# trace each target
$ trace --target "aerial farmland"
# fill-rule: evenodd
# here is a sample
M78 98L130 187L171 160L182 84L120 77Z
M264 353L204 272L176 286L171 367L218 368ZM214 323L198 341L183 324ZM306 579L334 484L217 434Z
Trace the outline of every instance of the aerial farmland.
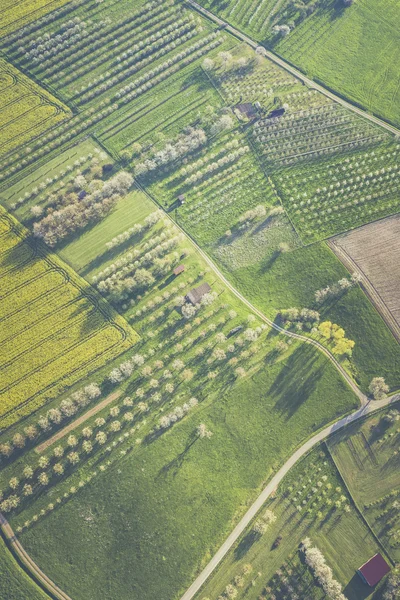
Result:
M4 0L0 24L0 600L396 600L400 594L399 478L400 366L400 276L399 267L400 138L397 4L386 0L383 12L370 0L243 1L145 0Z

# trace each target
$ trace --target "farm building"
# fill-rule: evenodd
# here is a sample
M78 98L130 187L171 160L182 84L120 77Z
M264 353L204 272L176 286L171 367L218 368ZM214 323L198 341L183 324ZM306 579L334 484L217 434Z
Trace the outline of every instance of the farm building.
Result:
M242 104L237 104L235 108L240 114L246 117L251 120L252 119L253 119L258 115L256 106L252 103L240 103Z
M184 204L185 200L185 196L186 195L182 194L178 196L177 200L180 204L180 205Z
M357 570L357 572L361 578L365 583L371 587L375 586L386 574L390 572L390 568L381 554L379 552L375 555Z
M186 296L186 300L194 305L195 305L199 304L202 298L207 294L211 292L211 288L208 283L204 283L199 286L191 290Z
M174 268L173 273L176 277L177 276L183 272L185 271L185 266L182 264Z

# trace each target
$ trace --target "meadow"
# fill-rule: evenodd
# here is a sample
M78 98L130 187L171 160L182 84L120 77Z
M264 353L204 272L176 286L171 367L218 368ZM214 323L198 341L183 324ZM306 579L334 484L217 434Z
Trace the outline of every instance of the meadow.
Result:
M226 275L237 288L269 317L275 319L281 309L309 307L319 311L322 320L328 320L341 325L355 343L351 359L347 366L359 386L366 392L370 381L379 372L386 378L392 390L399 386L398 366L399 356L399 345L375 308L358 286L351 289L335 298L328 299L321 304L315 303L315 292L333 284L340 279L349 275L348 271L336 258L330 249L322 242L303 247L299 244L286 222L284 228L276 226L268 230L274 235L261 240L262 246L253 249L253 254L244 265L238 265L237 261L227 260L221 250L227 250L226 246L211 250ZM281 252L278 245L283 242L287 244L287 251ZM370 337L371 330L375 333Z
M117 314L113 313L66 265L28 237L28 233L1 208L2 251L1 258L2 296L1 301L2 329L1 357L2 371L1 408L1 428L5 428L44 404L80 378L84 377L134 344L138 337Z
M5 60L1 58L0 63L0 124L2 139L1 157L34 139L48 129L66 119L71 113L67 106L63 104L37 85Z
M17 562L11 555L2 538L0 538L0 595L8 600L48 600L48 595L41 590L24 571Z
M332 363L316 349L272 330L233 294L191 243L190 235L217 260L236 287L273 319L282 319L282 309L293 307L319 310L321 318L340 324L355 343L352 357L340 359L364 392L373 376L383 375L391 388L398 386L398 345L358 285L321 239L397 210L398 146L387 133L342 109L202 17L179 1L77 0L54 10L1 39L0 47L25 85L39 90L38 81L72 110L66 119L6 150L0 161L0 201L27 229L1 209L2 293L0 308L7 322L0 337L6 399L0 403L7 412L0 421L0 507L33 560L75 600L178 598L233 528L266 483L295 449L322 427L358 407L357 399ZM272 503L279 518L264 539L240 547L240 560L254 552L252 575L246 578L242 596L253 600L267 584L285 593L283 577L271 581L277 568L301 570L295 537L310 532L351 599L356 600L360 582L352 579L354 568L376 550L376 544L358 515L330 459L320 449L299 465ZM303 17L291 3L263 0L250 23L266 36L289 16L300 28ZM3 98L20 103L14 115L36 108L35 99L10 87ZM329 285L334 291L342 278L349 286L316 306L315 292ZM235 18L245 24L254 2L236 1ZM236 106L244 102L256 103L254 121L245 117ZM303 491L288 490L300 477L305 481L301 510L295 500ZM306 322L286 325L322 339ZM268 118L270 110L284 108L282 119ZM273 551L270 546L282 529L282 545ZM341 211L330 207L340 190ZM362 538L366 545L355 549L354 540ZM311 584L310 572L301 575Z
M299 67L310 76L318 79L331 88L372 112L399 126L400 91L399 93L397 64L393 50L400 42L397 24L400 18L400 8L397 0L381 0L378 8L374 0L362 0L345 9L339 9L335 0L319 4L319 8L299 25L286 37L276 43L274 50Z
M201 600L228 596L227 591L231 585L236 591L235 599L254 600L261 598L282 600L291 597L319 600L325 596L304 561L303 554L299 547L303 539L310 538L312 542L322 553L335 578L341 585L346 598L353 600L372 598L374 591L363 584L355 572L358 567L381 549L365 525L344 486L339 474L324 447L320 446L298 463L280 485L274 497L266 503L253 523L244 533L216 571L195 598ZM265 533L260 534L253 529L267 509L276 516L275 522L270 523Z

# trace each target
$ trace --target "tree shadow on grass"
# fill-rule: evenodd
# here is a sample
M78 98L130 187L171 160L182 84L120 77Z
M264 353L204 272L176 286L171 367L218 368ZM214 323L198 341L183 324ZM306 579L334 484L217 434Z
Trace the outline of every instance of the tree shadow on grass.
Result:
M266 273L274 264L280 255L282 253L278 250L274 250L270 256L269 256L261 262L260 267L260 272L262 273Z
M234 557L236 561L241 560L246 554L255 542L259 539L260 535L256 532L252 530L245 535L237 546L234 551Z
M302 345L294 351L287 361L286 366L282 368L274 382L266 394L276 399L276 408L279 412L287 414L286 415L288 421L315 390L324 372L324 365L316 366L319 358L314 348L310 346Z
M372 588L367 585L368 584L363 583L358 574L354 573L353 577L351 579L344 588L343 591L344 596L349 600L364 600L371 595Z
M157 478L161 477L166 478L170 474L174 477L177 475L184 462L188 457L188 453L190 449L195 443L198 439L196 432L192 432L183 451L179 453L176 457L162 467L159 472Z

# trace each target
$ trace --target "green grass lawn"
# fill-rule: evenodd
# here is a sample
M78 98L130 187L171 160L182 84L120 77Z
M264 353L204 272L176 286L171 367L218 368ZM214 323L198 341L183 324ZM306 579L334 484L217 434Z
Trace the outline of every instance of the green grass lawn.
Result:
M363 600L371 597L374 591L361 582L355 571L362 564L381 549L363 522L356 508L350 503L350 512L326 506L327 498L334 499L342 495L349 499L335 467L327 454L319 449L314 450L291 471L278 489L276 498L268 501L266 505L277 518L264 535L258 537L251 533L251 526L246 530L219 568L196 596L196 600L215 598L222 593L226 585L233 582L235 577L242 572L245 565L251 565L252 570L245 580L244 588L238 589L237 600L257 600L264 589L270 590L264 596L274 593L278 600L288 597L281 593L282 577L291 575L300 569L298 545L306 537L310 538L313 546L317 546L323 554L335 577L343 587L343 592L348 600ZM290 582L301 599L318 599L324 597L313 579L303 571L298 582L303 588L296 589L296 581ZM279 535L282 539L278 547L274 549L273 544ZM305 498L305 503L292 497L297 493ZM316 497L317 508L312 508L312 502ZM299 502L303 509L299 512L296 506ZM316 516L317 511L322 513L321 517ZM328 491L326 484L333 486ZM321 490L325 492L325 496L321 495ZM307 495L313 499L307 501Z
M135 599L174 598L190 583L195 573L222 541L266 480L302 439L323 424L355 406L354 397L325 358L312 349L294 346L287 359L263 368L244 384L220 394L216 400L210 389L206 401L195 414L150 444L142 445L115 464L110 470L80 492L75 498L22 535L23 544L43 569L77 600L114 597ZM210 440L194 440L193 431L201 421L214 433Z
M400 94L398 64L395 49L399 47L400 39L398 24L400 20L400 6L397 0L381 0L378 5L374 0L358 0L348 9L337 10L337 1L333 0L327 2L286 37L274 47L276 51L291 62L301 67L307 74L318 78L339 93L360 104L368 110L399 125Z
M6 546L2 537L0 535L0 597L6 600L44 600L49 599L48 595L39 588L25 572L13 557L10 551Z
M102 255L106 254L107 250L105 244L114 237L122 233L131 227L136 223L142 222L147 215L156 209L139 190L134 189L119 201L114 210L104 219L65 246L61 253L62 257L80 273L85 276L98 265L102 264Z

